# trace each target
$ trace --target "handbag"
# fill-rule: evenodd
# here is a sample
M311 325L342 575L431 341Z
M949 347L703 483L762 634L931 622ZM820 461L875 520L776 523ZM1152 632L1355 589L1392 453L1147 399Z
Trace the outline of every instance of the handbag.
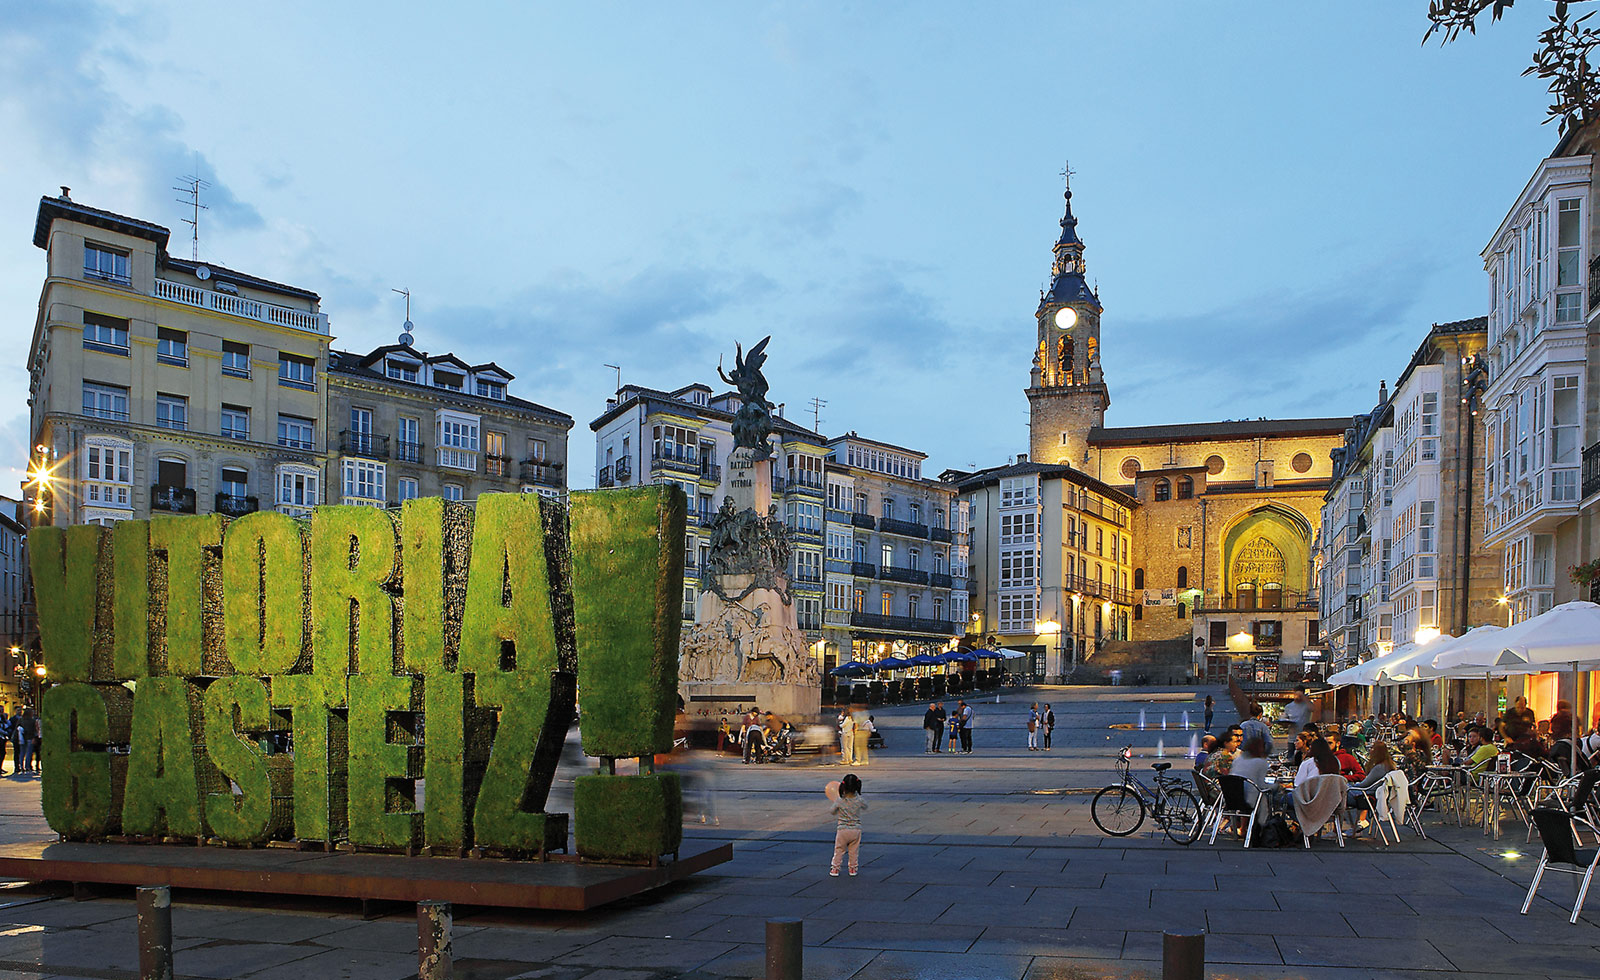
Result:
M1035 732L1036 728L1036 724L1035 720L1030 719L1027 723L1027 730L1031 733Z

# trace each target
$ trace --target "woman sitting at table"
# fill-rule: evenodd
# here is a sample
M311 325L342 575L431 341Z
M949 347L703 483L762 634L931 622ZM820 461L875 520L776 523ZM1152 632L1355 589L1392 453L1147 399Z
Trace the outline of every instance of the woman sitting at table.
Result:
M1305 782L1320 775L1340 775L1340 763L1327 741L1313 733L1303 733L1301 748L1304 760L1299 766L1294 777L1294 785L1297 789Z
M1368 818L1368 797L1359 790L1377 791L1383 784L1386 778L1395 768L1388 746L1384 743L1380 742L1372 746L1368 761L1369 766L1364 777L1358 782L1352 781L1348 795L1347 808L1350 814L1350 829L1354 831L1359 828L1356 822L1358 810L1362 811L1360 815L1361 821L1360 826L1364 826Z
M1231 729L1223 733L1216 747L1209 757L1202 771L1206 775L1215 778L1220 775L1229 774L1240 744L1240 736L1236 730Z
M1406 735L1400 747L1400 757L1394 760L1396 767L1405 771L1409 778L1414 780L1420 777L1432 763L1433 752L1430 742L1420 727L1413 727Z

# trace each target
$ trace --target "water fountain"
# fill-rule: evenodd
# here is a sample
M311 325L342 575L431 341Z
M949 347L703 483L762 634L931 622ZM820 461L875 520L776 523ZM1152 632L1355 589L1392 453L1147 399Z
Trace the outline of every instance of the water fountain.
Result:
M1168 717L1164 714L1162 718L1161 728L1165 732L1168 728Z
M1139 713L1139 730L1144 731L1146 728L1146 713L1145 709L1141 709Z
M1199 738L1198 734L1193 734L1190 739L1186 758L1193 759L1197 757L1199 750Z
M1184 730L1189 730L1191 726L1190 716L1189 712L1186 710L1182 712L1182 726Z
M1164 739L1158 739L1157 745L1156 758L1164 758L1165 754L1164 743Z

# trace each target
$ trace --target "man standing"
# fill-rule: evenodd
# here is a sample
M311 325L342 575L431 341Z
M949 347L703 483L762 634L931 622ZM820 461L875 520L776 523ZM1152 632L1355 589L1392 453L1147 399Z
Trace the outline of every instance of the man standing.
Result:
M1303 729L1312 719L1312 707L1303 689L1297 691L1293 699L1284 709L1282 716L1292 730L1297 732Z
M1051 741L1055 718L1050 705L1047 703L1042 706L1041 721L1043 727L1042 738L1042 748L1046 751L1051 750Z
M971 707L963 700L958 702L957 715L959 722L959 738L963 754L970 754L972 750L972 735L971 730L973 722L973 712Z
M1252 737L1258 737L1262 739L1266 748L1266 753L1270 755L1274 748L1270 727L1263 721L1263 709L1259 701L1251 704L1250 718L1241 724L1242 741L1247 744Z
M840 765L855 765L855 738L856 722L853 714L848 707L839 716L840 749L841 753Z
M1519 741L1536 728L1534 712L1529 708L1525 697L1520 696L1515 699L1513 707L1506 711L1502 724L1502 733L1507 741Z
M937 751L943 727L943 721L939 716L935 704L929 703L924 718L925 742L925 754L930 754Z
M756 749L757 741L763 738L761 720L758 709L753 707L742 719L741 740L743 744L743 760L744 764L750 764Z

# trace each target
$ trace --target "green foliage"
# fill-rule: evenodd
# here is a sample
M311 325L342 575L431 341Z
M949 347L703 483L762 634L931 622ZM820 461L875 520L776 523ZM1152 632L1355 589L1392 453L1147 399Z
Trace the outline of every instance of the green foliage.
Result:
M1559 120L1562 134L1600 118L1600 62L1590 56L1600 42L1600 30L1586 25L1593 12L1572 19L1568 0L1555 0L1548 27L1538 36L1539 45L1523 75L1535 75L1548 81L1547 89L1556 100L1547 108L1546 122ZM1438 33L1443 44L1456 40L1463 31L1475 34L1478 19L1484 11L1491 10L1491 21L1499 21L1516 0L1430 0L1428 12L1429 25L1422 43Z
M536 807L527 807L531 768L550 699L550 682L548 670L541 679L537 675L482 673L475 677L475 697L478 704L500 709L492 747L474 811L473 828L477 845L489 848L514 851L536 851L542 847L546 834L545 814L538 812L544 801L538 799Z
M166 556L166 583L164 661L168 673L186 677L205 674L205 634L204 630L206 551L221 547L223 519L219 514L201 517L160 517L150 521L150 549Z
M461 850L472 843L470 820L476 801L476 785L468 785L466 779L466 731L467 725L466 676L459 673L444 674L441 670L426 677L424 683L424 716L427 720L424 750L424 776L427 787L424 821L424 842L431 847L447 850Z
M420 749L414 743L414 714L422 709L422 679L384 674L354 674L349 677L350 718L349 793L349 839L356 845L405 849L417 845L422 817L414 808L414 781L420 774ZM397 745L393 739L397 733L407 741Z
M343 834L347 825L347 799L348 719L339 711L347 702L347 678L302 674L273 676L269 681L272 707L291 710L291 733L295 749L293 768L293 822L295 838L306 841L334 841Z
M404 644L404 669L431 678L444 673L444 631L440 628L444 620L444 522L445 502L439 498L413 498L402 505L401 541L403 596L401 601Z
M303 594L303 567L302 540L298 523L292 517L272 511L257 511L231 522L227 530L222 564L224 617L227 655L236 670L257 677L293 669L302 649L302 602L285 601Z
M29 532L28 548L42 648L55 677L64 681L90 681L96 616L97 584L96 565L99 555L102 528L94 525L80 525L68 528L36 527Z
M459 657L459 670L481 674L512 671L542 678L555 668L556 648L549 598L549 585L539 499L536 494L489 494L479 497L473 529L471 559Z
M118 831L122 814L112 806L119 788L113 786L112 759L105 751L105 744L127 738L130 692L119 686L97 686L76 682L58 684L44 691L41 709L43 723L42 766L49 776L42 784L42 807L47 823L55 832L72 839L87 839ZM121 721L120 732L110 721L114 713Z
M386 588L396 574L397 543L393 522L385 511L363 506L319 506L313 513L311 543L311 611L314 672L327 677L392 670L394 612L392 599Z
M679 777L673 773L657 773L633 776L589 775L577 777L574 784L575 836L579 856L587 860L621 863L645 863L679 848L682 837L682 797Z
M585 753L605 757L638 756L670 751L677 692L677 671L681 617L685 496L675 485L572 495L571 554L579 667L578 680L583 705L582 739Z
M149 672L149 524L142 521L119 521L112 527L113 671L117 679L145 678Z
M211 761L216 765L224 781L220 790L206 794L205 816L213 834L230 843L253 843L266 841L277 828L272 827L273 810L272 795L265 755L251 735L266 732L271 724L266 685L254 676L234 676L215 680L204 694L204 728ZM230 780L238 786L237 796L226 782Z
M136 835L199 836L206 830L201 807L201 787L214 785L218 779L206 753L200 714L202 697L198 686L179 676L148 677L138 682L133 705L130 763L121 824L126 833Z

